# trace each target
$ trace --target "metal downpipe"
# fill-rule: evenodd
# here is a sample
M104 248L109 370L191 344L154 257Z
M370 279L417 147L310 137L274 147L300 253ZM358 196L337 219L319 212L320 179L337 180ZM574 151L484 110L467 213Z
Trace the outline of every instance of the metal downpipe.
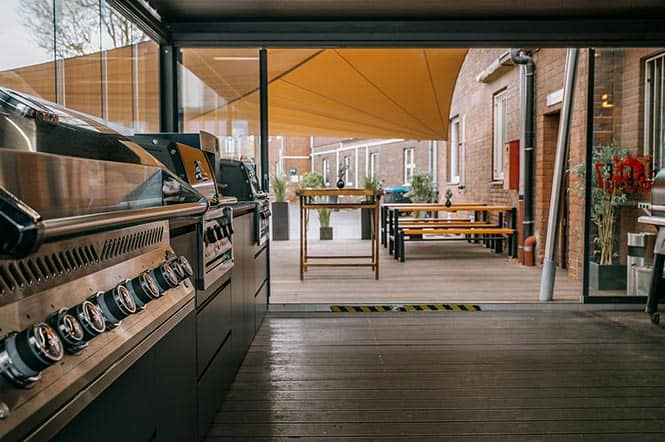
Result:
M533 191L534 169L535 125L534 105L535 97L535 64L532 57L528 55L516 48L510 50L511 60L516 64L525 66L522 74L525 78L525 87L522 105L522 119L523 121L521 151L523 152L523 162L521 163L522 173L522 178L520 184L520 196L524 201L523 234L525 240L533 235Z

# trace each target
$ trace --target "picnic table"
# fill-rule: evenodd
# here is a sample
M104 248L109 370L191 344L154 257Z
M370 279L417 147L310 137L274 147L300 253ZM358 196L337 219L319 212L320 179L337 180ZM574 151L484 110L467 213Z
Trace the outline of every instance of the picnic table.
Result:
M503 242L507 241L511 257L517 257L516 222L516 209L509 206L479 204L475 203L467 204L457 204L448 206L440 203L385 204L382 210L382 243L399 262L405 262L405 241L432 240L453 240L464 239L477 242L481 241L488 247L492 247L498 254L503 251ZM413 213L417 214L424 212L437 215L441 212L447 213L468 212L474 214L467 218L434 218L404 217ZM497 214L498 222L493 223L488 220L488 215L493 213ZM506 214L510 214L510 224L506 227L505 218Z

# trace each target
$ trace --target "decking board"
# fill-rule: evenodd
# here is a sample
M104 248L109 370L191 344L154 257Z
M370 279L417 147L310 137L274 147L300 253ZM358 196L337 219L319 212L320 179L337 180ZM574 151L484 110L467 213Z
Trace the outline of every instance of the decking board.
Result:
M349 440L576 441L665 440L665 330L651 325L644 313L614 312L461 312L457 313L323 314L268 314L208 434L208 440L283 440L296 437L308 440Z

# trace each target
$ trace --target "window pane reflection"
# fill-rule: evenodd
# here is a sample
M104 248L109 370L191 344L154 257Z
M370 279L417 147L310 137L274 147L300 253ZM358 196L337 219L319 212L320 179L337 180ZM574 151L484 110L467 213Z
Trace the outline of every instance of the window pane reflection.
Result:
M0 4L0 47L4 56L0 60L0 86L31 94L98 117L136 131L159 131L159 96L158 45L152 41L136 26L103 0L3 0Z
M182 63L180 71L180 84L182 116L182 130L186 132L207 131L220 137L221 156L227 158L248 158L256 161L259 157L259 49L227 49L189 48L182 50Z
M0 47L2 47L2 56L0 60L0 86L6 87L53 101L56 97L55 80L53 25L53 5L50 1L38 8L35 3L21 0L3 0L0 4Z

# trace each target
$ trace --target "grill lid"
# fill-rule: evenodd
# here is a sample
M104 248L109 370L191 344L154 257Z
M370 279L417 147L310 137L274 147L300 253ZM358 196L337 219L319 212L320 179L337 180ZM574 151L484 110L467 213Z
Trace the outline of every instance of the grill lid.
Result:
M665 217L665 168L660 170L655 179L651 190L652 216Z
M104 230L181 216L202 214L208 207L205 198L191 186L171 172L138 145L93 117L67 109L55 104L0 87L0 228L3 232L0 242L0 257L20 258L36 251L42 242Z

